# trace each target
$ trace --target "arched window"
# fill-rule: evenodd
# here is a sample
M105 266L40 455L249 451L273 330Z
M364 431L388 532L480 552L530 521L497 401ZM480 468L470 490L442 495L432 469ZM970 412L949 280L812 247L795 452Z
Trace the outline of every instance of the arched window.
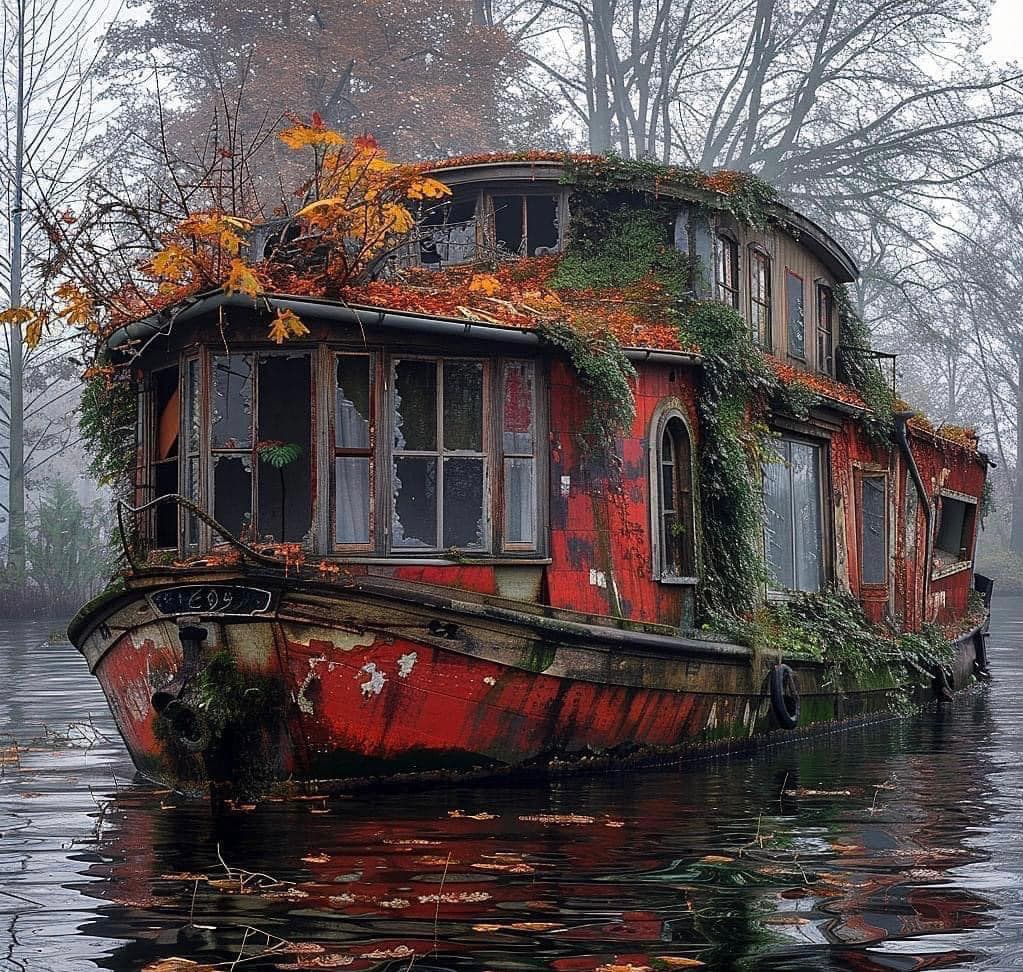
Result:
M693 478L692 445L688 428L679 411L673 410L666 413L655 426L654 451L654 490L655 566L661 581L695 581L697 570L697 541Z

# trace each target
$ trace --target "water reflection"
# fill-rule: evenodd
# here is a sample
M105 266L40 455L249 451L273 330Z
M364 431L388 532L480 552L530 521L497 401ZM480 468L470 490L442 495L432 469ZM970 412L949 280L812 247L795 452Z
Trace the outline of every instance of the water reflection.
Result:
M37 627L0 630L5 646L0 677L12 688L0 702L4 723L23 740L50 722L56 730L0 769L0 943L0 969L136 969L173 955L206 965L248 959L238 968L557 969L704 967L725 970L1010 968L1023 906L1019 889L1023 729L1017 705L1023 670L1013 657L1023 602L1002 602L991 652L999 679L989 691L962 700L946 712L766 752L752 759L691 765L672 771L540 785L490 786L272 803L211 814L208 808L127 780L131 770L84 667L69 647L39 647L47 632ZM60 726L90 718L98 736L91 742L60 737Z

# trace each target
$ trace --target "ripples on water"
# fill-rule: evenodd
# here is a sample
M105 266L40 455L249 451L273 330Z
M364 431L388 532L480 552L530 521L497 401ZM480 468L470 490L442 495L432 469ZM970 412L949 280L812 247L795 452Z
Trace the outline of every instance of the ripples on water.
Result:
M1023 665L1016 652L1023 639L1023 598L997 602L991 649L995 684L941 712L737 759L615 778L270 803L213 817L208 808L137 782L98 690L72 647L46 644L48 625L0 625L0 731L37 743L17 756L0 737L0 970L135 970L175 955L207 967L251 969L298 968L492 970L702 967L721 970L905 970L930 968L1023 969L1020 825L1023 808ZM224 863L262 876L229 879Z

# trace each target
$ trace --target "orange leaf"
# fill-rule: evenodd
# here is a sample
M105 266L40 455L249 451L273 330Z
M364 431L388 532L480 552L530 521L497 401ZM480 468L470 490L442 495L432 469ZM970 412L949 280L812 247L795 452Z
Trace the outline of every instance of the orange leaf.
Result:
M227 278L224 282L224 289L229 293L243 293L253 297L257 296L263 291L263 287L255 272L240 259L234 259L231 264L230 271Z
M281 344L290 337L300 337L309 333L308 329L297 315L289 309L278 310L267 335L274 343Z

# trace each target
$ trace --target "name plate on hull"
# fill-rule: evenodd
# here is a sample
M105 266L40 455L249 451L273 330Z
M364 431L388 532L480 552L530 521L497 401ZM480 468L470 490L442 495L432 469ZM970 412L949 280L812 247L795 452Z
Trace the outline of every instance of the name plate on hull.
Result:
M157 610L163 615L178 615L185 614L250 616L264 612L270 607L272 596L270 591L256 588L227 585L189 585L161 590L151 594L150 599Z

